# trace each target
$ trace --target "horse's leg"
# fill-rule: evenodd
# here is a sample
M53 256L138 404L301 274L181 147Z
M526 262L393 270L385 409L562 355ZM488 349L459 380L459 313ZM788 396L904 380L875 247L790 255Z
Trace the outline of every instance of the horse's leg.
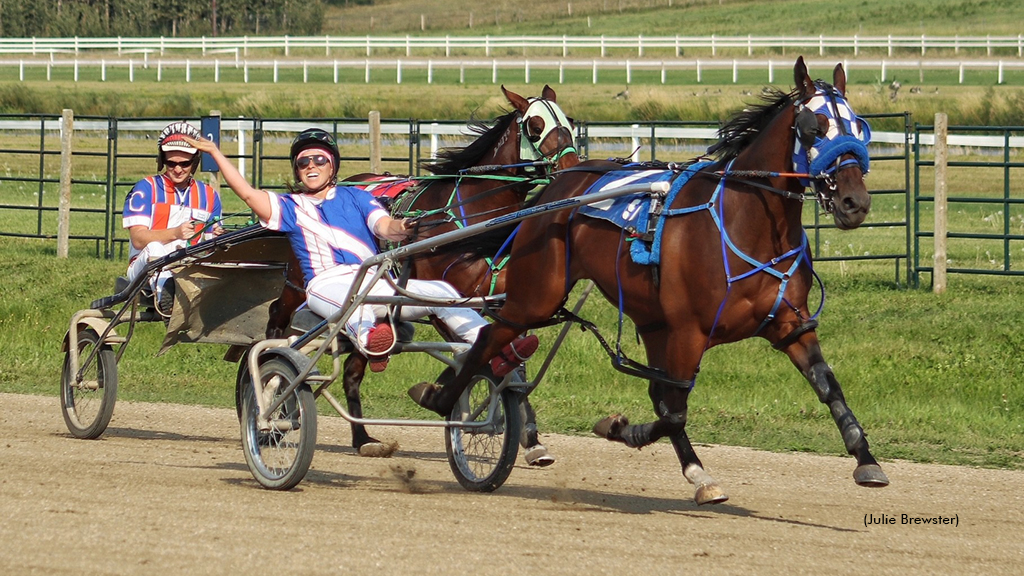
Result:
M363 418L360 394L360 385L365 373L367 359L359 353L351 353L344 362L343 385L349 413L356 418ZM351 427L352 433L352 445L361 456L372 457L390 457L398 447L395 443L384 443L369 435L363 425L352 423Z
M704 470L704 466L695 452L685 430L688 410L688 398L691 388L685 388L679 385L651 380L649 392L659 419L642 424L630 424L625 416L617 414L604 419L594 426L593 432L610 440L622 442L631 447L641 448L667 436L671 441L681 465L683 475L695 488L694 499L697 505L722 503L729 498L717 481Z
M268 322L266 328L266 338L281 338L285 336L292 315L305 300L305 291L301 288L304 284L301 267L293 254L291 259L286 268L286 281L279 298L270 304Z
M446 381L443 385L439 384L442 380L447 380L446 375L451 373L452 369L447 369L435 383L422 382L411 387L408 392L409 396L419 405L445 417L449 415L458 399L468 386L472 376L507 345L513 341L524 330L508 326L500 321L483 327L477 340L466 354L461 367L450 381Z
M521 413L524 424L520 439L521 446L525 449L524 458L528 465L542 467L549 466L555 462L555 458L550 454L545 446L539 442L538 429L536 422L536 414L527 396L523 396L520 403Z
M695 373L702 351L702 339L696 336L686 337L677 330L669 336L665 330L644 335L643 339L648 353L648 361L652 366L665 365L667 373L677 382L651 380L648 391L658 419L644 424L629 424L628 419L620 414L605 418L594 426L593 432L610 440L622 442L631 447L641 448L665 437L669 438L680 462L683 475L695 488L694 500L698 504L716 504L726 501L728 497L717 481L706 472L702 463L696 454L685 430L688 412L688 397L694 382Z
M840 386L831 368L824 360L816 334L810 330L783 350L810 383L821 402L829 407L832 416L838 427L848 453L854 456L858 464L853 474L855 482L859 485L870 487L883 487L889 484L889 480L869 450L866 434L847 404Z

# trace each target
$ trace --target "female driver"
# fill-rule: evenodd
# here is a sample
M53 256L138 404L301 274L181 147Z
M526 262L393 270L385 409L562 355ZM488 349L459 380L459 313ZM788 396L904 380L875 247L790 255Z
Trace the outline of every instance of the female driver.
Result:
M364 189L336 185L340 156L334 137L321 129L309 129L300 133L292 143L290 153L295 183L287 195L253 188L212 142L204 139L188 139L197 149L212 155L231 189L252 209L264 227L285 233L303 269L308 306L326 319L341 308L362 262L378 253L376 237L400 241L411 234L406 219L392 219L379 203ZM364 304L351 315L346 324L346 331L369 358L371 371L379 372L387 366L386 352L393 348L394 336L389 324L380 320L382 308ZM466 342L474 343L486 321L474 311L466 308L431 306L402 306L402 321L434 314L457 337ZM536 336L531 335L515 341L491 362L497 376L503 376L536 351L538 343ZM430 297L452 299L461 296L448 282L411 279L407 288L410 292ZM392 288L379 282L369 292L376 295L392 294Z

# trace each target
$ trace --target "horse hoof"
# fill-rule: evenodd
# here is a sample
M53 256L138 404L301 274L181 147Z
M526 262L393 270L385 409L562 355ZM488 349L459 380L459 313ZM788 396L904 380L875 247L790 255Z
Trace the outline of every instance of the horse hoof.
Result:
M697 505L714 504L718 504L727 501L728 497L718 484L703 484L696 489L694 498Z
M886 475L877 464L867 464L856 467L853 475L856 484L866 487L874 487L878 488L887 486L889 481Z
M437 405L437 401L441 387L433 383L427 382L422 382L413 386L408 390L408 394L415 403L422 407L435 412L442 416L446 416L446 411L440 409Z
M542 444L537 444L529 449L523 457L529 466L540 467L547 467L555 462L555 458L549 454L546 448Z
M592 430L594 434L609 440L621 440L621 432L624 427L628 425L628 418L619 413L604 419L595 424Z
M398 449L398 443L394 441L386 442L372 441L366 443L359 447L358 451L360 456L364 457L381 458L386 458L392 456L394 452Z

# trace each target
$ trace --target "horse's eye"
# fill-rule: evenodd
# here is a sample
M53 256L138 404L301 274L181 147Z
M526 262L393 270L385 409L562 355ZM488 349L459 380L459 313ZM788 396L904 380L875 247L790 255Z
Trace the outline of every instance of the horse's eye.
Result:
M527 129L525 130L527 139L532 143L536 143L540 140L544 127L544 120L537 117L532 117L527 120L526 125Z

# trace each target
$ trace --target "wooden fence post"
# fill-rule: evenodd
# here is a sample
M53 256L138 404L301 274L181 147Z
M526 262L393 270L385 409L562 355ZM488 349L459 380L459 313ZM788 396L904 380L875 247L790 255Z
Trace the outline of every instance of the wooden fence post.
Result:
M57 256L61 258L67 258L69 254L69 237L71 190L73 110L65 108L62 113L61 128L61 156L60 187L58 213Z
M946 113L936 113L934 131L934 165L935 179L934 202L934 220L933 293L940 294L945 292L947 284L947 192L946 171L948 159L947 141L948 119Z
M370 172L375 173L382 173L382 168L381 134L380 115L380 111L370 111L369 116L370 165Z

